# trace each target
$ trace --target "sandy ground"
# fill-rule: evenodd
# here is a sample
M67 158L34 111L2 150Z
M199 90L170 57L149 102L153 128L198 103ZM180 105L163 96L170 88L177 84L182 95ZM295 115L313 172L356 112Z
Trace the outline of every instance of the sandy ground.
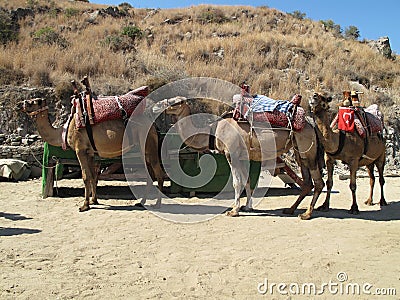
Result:
M243 213L241 217L229 218L222 214L211 220L193 224L176 223L159 218L149 211L135 206L136 200L131 200L130 190L124 182L99 182L100 205L85 213L78 213L78 206L82 203L83 183L76 179L62 180L58 182L61 197L41 199L39 180L14 183L0 181L0 299L141 299L163 298L194 299L288 299L309 298L322 299L342 298L355 299L400 299L400 178L386 178L385 193L390 205L381 209L378 204L368 208L363 204L368 192L368 178L358 178L359 216L349 215L346 210L350 208L350 193L347 182L336 178L330 213L315 212L313 220L303 221L296 216L282 215L282 208L290 206L296 197L292 190L284 189L282 184L277 184L257 206L254 213ZM296 214L303 212L312 197L307 197ZM393 294L395 288L397 295L377 296L378 293Z

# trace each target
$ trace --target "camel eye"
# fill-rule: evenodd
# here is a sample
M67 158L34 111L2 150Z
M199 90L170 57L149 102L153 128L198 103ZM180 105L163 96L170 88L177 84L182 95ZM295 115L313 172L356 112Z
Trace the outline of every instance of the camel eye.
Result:
M37 100L37 103L40 107L42 104L42 99L38 99L40 100Z

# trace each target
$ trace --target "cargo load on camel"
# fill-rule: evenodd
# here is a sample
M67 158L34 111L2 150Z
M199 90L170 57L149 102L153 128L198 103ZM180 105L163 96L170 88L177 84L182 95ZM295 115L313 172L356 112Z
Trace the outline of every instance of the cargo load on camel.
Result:
M252 96L248 93L240 94L234 95L233 102L235 103L234 118L238 120L242 119L245 120L251 120L257 122L268 122L273 126L290 128L296 131L301 131L305 125L305 110L299 105L301 100L301 95L296 94L291 101L283 100L275 100L263 95L256 95Z
M337 115L334 118L330 126L333 129L338 128L336 129L348 132L352 132L356 131L363 139L374 133L383 133L384 124L383 115L380 111L377 104L373 104L364 109L360 104L359 97L360 92L352 91L343 91L344 101L340 105Z

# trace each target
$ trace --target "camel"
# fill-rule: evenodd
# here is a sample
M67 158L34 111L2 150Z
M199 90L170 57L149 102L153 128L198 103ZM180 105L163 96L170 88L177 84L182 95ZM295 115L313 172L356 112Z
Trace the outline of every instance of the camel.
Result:
M296 155L297 160L300 164L304 184L301 188L301 193L293 206L284 210L285 214L293 214L300 203L313 188L313 179L315 187L313 198L307 211L299 216L302 219L310 219L316 202L324 186L318 160L318 145L314 129L308 122L301 132L291 132L287 130L275 130L270 128L264 129L263 134L264 143L277 145L270 153L262 153L259 141L254 131L250 133L251 125L247 122L237 122L231 116L217 121L204 130L199 131L188 117L191 113L185 97L179 97L161 100L153 106L153 112L159 113L165 110L166 114L174 115L178 121L176 124L177 130L185 144L197 151L201 152L210 150L209 146L211 127L215 133L215 149L220 153L224 154L230 166L235 196L233 209L226 214L229 216L238 216L240 208L240 196L244 186L247 197L246 205L243 210L252 211L252 193L249 180L246 172L241 164L243 160L265 161L270 160L275 161L278 156L286 152L293 147L297 148ZM290 138L293 133L294 139Z
M164 174L160 164L158 150L158 136L154 125L143 115L135 116L135 123L140 123L141 126L125 126L122 119L107 121L92 125L93 139L98 152L98 156L105 158L111 158L120 156L123 152L128 150L137 145L139 145L149 171L153 174L158 183L158 188L161 190L163 186ZM98 204L96 189L98 178L99 164L94 161L95 152L89 140L88 134L84 128L77 129L75 125L75 118L72 118L68 128L67 141L68 146L75 151L77 157L82 171L82 176L85 187L85 197L84 204L78 210L82 212L90 209L89 204ZM25 112L32 117L43 140L54 146L62 146L63 142L62 134L63 132L63 127L54 128L50 122L48 115L48 107L45 99L36 98L29 100L24 100L18 104L18 110ZM126 128L132 130L129 134L130 145L123 144L124 132ZM146 194L152 184L152 179L148 178L147 183ZM146 131L140 129L142 125L145 128L150 128L148 135ZM161 201L161 197L159 197L155 205L159 206ZM146 201L145 196L141 202L143 205ZM91 194L91 201L88 200Z
M330 125L336 113L330 110L329 104L332 100L332 97L327 97L320 93L314 93L309 102L317 127L317 134L324 147L325 153L325 158L328 176L326 183L327 187L327 192L325 202L318 210L325 211L329 210L330 195L333 184L333 174L334 164L336 160L340 160L349 166L350 172L350 188L352 195L352 205L349 211L352 214L358 214L359 211L356 199L356 173L358 168L362 166L366 166L370 179L370 190L369 197L364 203L368 205L373 205L373 190L375 182L374 169L374 165L378 169L381 192L380 206L387 205L384 195L383 189L385 181L383 175L385 160L385 142L383 136L377 133L373 133L365 140L357 133L346 132L341 139L341 132L330 129Z

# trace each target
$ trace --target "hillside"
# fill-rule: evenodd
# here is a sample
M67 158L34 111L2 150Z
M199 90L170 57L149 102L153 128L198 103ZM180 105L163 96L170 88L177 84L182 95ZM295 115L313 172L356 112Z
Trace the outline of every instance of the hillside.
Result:
M354 89L363 91L362 100L364 104L379 103L387 113L392 112L387 108L400 103L400 61L394 57L390 60L371 48L367 43L345 38L321 22L282 12L266 7L210 6L198 6L182 9L155 10L151 9L136 9L125 3L115 7L101 6L79 1L55 1L18 0L10 2L0 1L0 7L3 49L0 53L0 78L3 113L2 122L5 123L4 114L17 100L36 95L36 88L51 88L50 97L62 102L54 107L67 106L69 97L72 92L69 83L71 79L78 80L89 74L95 91L102 94L122 94L131 88L146 84L154 88L171 81L192 76L216 77L238 84L244 81L251 85L252 92L264 94L277 99L288 99L295 93L301 93L306 98L312 90L326 91L340 99L343 90ZM18 92L9 91L9 86L19 86ZM13 118L20 119L14 113L10 112Z

